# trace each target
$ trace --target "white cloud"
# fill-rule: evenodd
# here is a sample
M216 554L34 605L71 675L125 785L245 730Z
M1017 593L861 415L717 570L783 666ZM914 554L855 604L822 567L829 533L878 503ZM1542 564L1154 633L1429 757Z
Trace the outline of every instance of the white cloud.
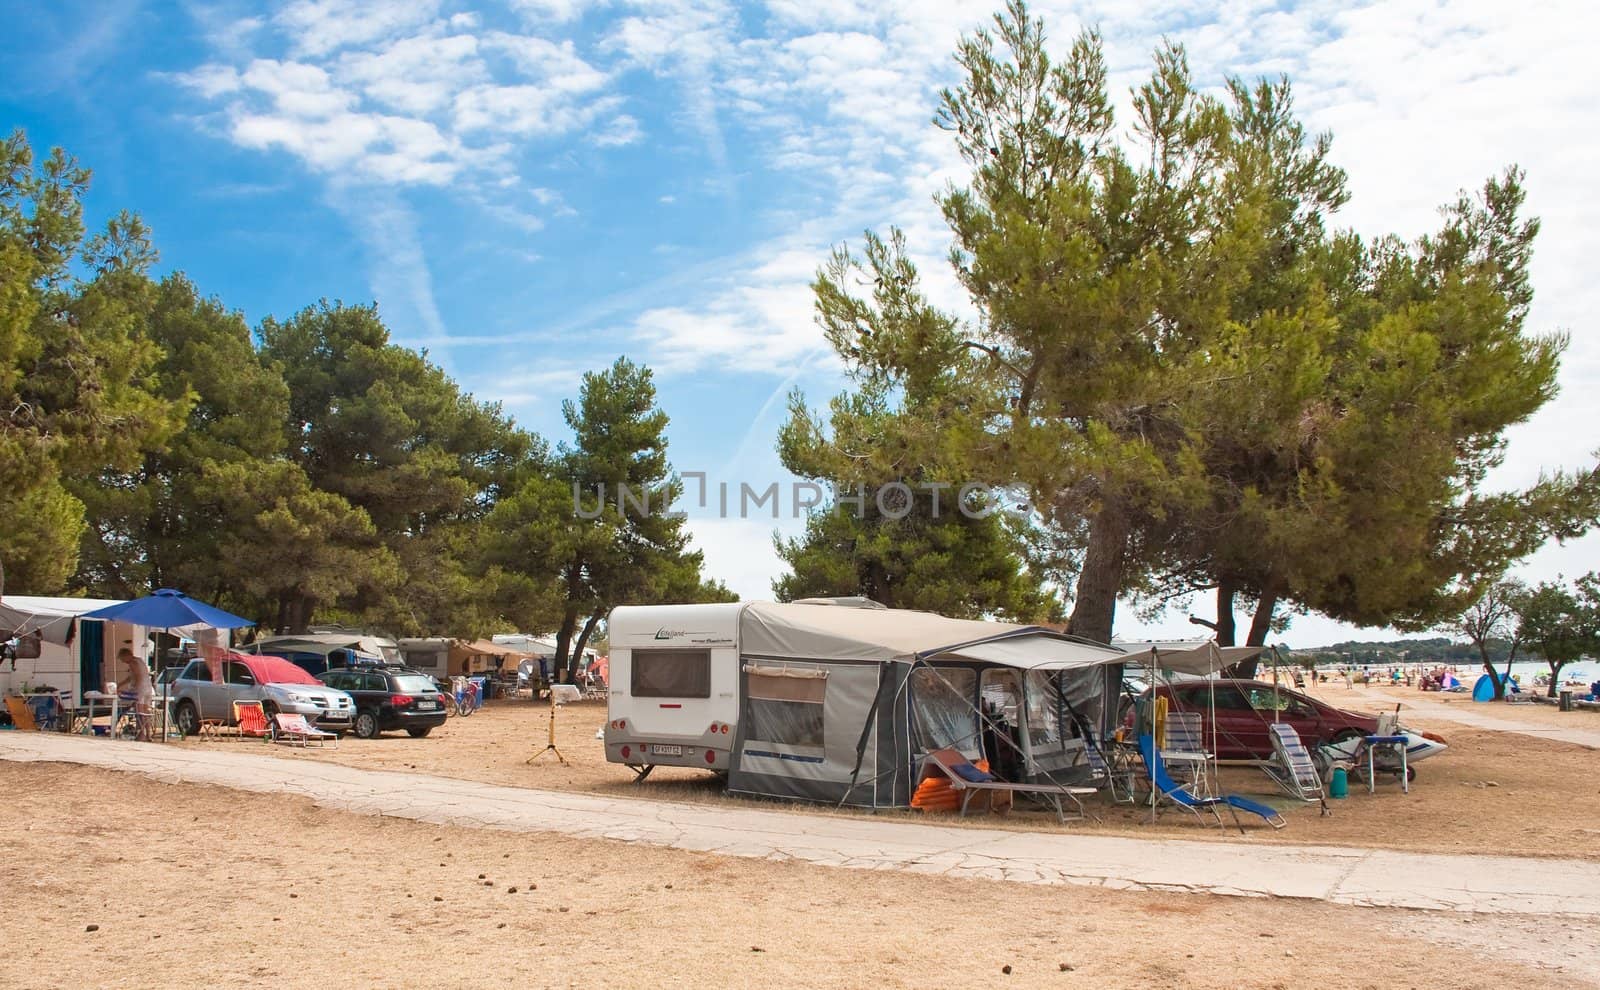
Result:
M294 50L311 56L324 55L343 47L383 41L426 25L435 19L440 5L438 0L297 0L278 12L274 20L292 39Z

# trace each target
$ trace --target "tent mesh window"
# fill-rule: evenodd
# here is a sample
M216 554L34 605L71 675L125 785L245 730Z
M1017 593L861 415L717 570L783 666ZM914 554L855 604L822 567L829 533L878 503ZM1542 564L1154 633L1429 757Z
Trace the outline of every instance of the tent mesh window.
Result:
M824 705L827 685L826 672L812 669L782 669L748 668L747 690L748 706L747 732L750 739L768 743L784 744L789 746L822 749L824 745Z
M683 650L651 649L633 651L631 661L631 692L634 697L683 698L701 699L710 697L710 650Z
M977 673L970 668L956 667L929 668L920 666L910 674L910 691L913 722L914 744L918 753L927 753L941 748L954 747L970 757L979 755L977 720L973 699L976 695Z

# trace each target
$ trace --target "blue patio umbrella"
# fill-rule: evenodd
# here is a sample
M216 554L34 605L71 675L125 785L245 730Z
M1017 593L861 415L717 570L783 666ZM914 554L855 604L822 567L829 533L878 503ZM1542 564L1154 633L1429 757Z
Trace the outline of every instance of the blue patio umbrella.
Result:
M253 625L253 622L194 599L175 589L160 589L150 596L85 613L79 618L121 622L155 629L188 630L203 628L228 629Z

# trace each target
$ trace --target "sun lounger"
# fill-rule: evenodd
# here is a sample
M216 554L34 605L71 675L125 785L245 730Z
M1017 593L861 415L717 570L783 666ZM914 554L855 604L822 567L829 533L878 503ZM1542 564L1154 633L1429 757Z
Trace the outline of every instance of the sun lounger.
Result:
M1203 811L1209 811L1215 818L1220 828L1223 824L1219 809L1227 806L1242 834L1244 830L1237 813L1243 811L1260 817L1275 829L1282 829L1287 824L1280 813L1268 806L1237 795L1223 795L1215 797L1198 797L1171 778L1151 735L1141 735L1137 743L1151 781L1161 799L1194 814L1198 821Z
M923 776L933 773L942 773L961 796L960 813L965 816L971 799L978 794L1017 794L1038 799L1054 808L1059 822L1067 820L1062 799L1067 799L1077 810L1076 818L1088 817L1079 796L1097 793L1095 788L1046 784L1017 783L1000 780L993 775L977 767L962 754L953 748L946 748L929 753L923 764Z
M1260 764L1261 769L1288 795L1307 802L1321 802L1326 809L1322 778L1298 733L1290 724L1274 723L1268 728L1274 751L1274 761Z
M277 729L276 741L293 745L305 746L313 742L320 746L332 739L337 749L337 735L311 726L302 714L275 713L274 718Z

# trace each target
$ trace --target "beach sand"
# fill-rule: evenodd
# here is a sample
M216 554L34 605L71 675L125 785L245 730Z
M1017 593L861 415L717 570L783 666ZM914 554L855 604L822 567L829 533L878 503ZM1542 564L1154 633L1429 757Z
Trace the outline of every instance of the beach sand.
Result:
M1402 792L1392 776L1381 776L1374 795L1353 779L1348 799L1329 802L1331 814L1284 798L1257 769L1223 768L1221 785L1232 792L1265 796L1283 810L1289 827L1275 832L1256 819L1245 820L1251 841L1600 860L1600 782L1593 778L1598 754L1584 747L1492 731L1468 729L1444 721L1418 722L1420 727L1437 731L1451 744L1447 752L1419 764L1410 795ZM453 718L427 738L416 740L395 732L373 740L345 739L338 749L308 750L254 743L183 742L183 746L245 746L283 759L335 762L355 767L412 771L511 786L591 792L633 798L746 804L747 799L724 796L719 779L705 771L661 768L640 785L626 768L607 763L595 731L606 719L603 701L570 704L557 711L557 745L570 764L563 767L550 753L527 763L546 743L548 707L524 701L493 701L471 718ZM1057 823L1052 813L1019 808L1006 818L980 815L964 820L940 814L941 824L1218 840L1237 839L1238 831L1201 827L1169 811L1150 824L1148 809L1091 800L1090 809L1103 820ZM790 804L796 814L867 814ZM926 820L920 811L876 812L877 817ZM1566 718L1600 726L1600 717L1571 711ZM1346 690L1341 685L1321 695L1336 705ZM1358 710L1373 710L1373 704L1344 700Z
M1344 907L1308 902L1046 887L854 871L728 858L619 843L432 826L323 810L300 798L268 797L73 766L0 764L0 873L9 932L0 960L0 986L213 986L848 987L1007 986L1030 987L1428 988L1569 987L1600 985L1593 951L1600 925L1566 919L1484 917ZM346 744L347 756L388 742ZM519 761L527 748L505 740Z

